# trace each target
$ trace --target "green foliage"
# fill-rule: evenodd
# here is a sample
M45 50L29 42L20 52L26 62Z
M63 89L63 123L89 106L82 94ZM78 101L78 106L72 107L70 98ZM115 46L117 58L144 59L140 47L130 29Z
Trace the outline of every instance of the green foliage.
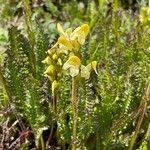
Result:
M9 38L10 46L6 53L7 53L7 56L4 67L4 71L6 82L7 87L9 90L10 97L9 98L10 103L14 106L17 111L22 117L26 118L29 123L35 134L35 136L38 139L44 128L48 125L45 122L49 120L50 118L50 112L47 111L48 107L49 106L44 104L43 94L44 90L49 90L42 86L41 71L40 73L40 71L44 69L44 66L39 66L35 68L37 68L36 76L33 70L33 65L38 65L43 58L41 54L40 56L41 52L44 55L47 48L48 43L43 43L45 37L43 33L39 31L39 34L37 34L38 39L37 40L37 44L35 50L38 52L34 54L36 54L37 62L36 64L33 64L31 56L30 56L32 48L27 38L22 35L19 30L18 31L16 27L11 27L9 30ZM45 112L47 112L47 116L45 116ZM45 98L46 100L46 96L45 94Z
M0 46L2 45L4 50L8 44L8 50L0 52L0 108L3 112L7 107L11 107L13 111L12 116L2 115L0 110L0 119L1 125L10 118L16 119L16 113L24 122L25 126L30 128L34 134L36 145L39 149L42 149L42 143L45 146L59 146L63 149L71 149L72 123L73 113L71 107L71 78L65 75L60 79L59 84L58 99L57 103L58 111L56 117L52 109L51 104L51 91L49 82L43 75L45 68L41 62L46 57L48 48L52 46L58 34L56 30L56 23L59 22L66 28L71 26L76 27L83 23L89 23L91 31L85 43L81 48L81 54L85 65L94 60L98 62L97 68L98 70L98 75L91 71L91 76L88 80L82 79L78 81L78 113L77 136L77 149L97 150L102 149L107 150L134 149L138 149L142 150L149 149L149 116L148 112L150 93L149 89L150 79L150 33L149 29L143 26L138 17L138 11L134 13L130 10L125 10L121 7L121 3L116 0L112 4L108 1L101 0L97 1L79 1L74 0L70 1L48 1L38 4L36 0L30 3L32 11L25 14L24 25L28 28L20 30L15 26L9 27L7 36L7 29L0 33ZM3 17L3 22L0 27L3 28L8 20L16 16L22 18L21 12L30 9L27 3L26 8L17 1L8 1L7 4L3 4L3 8L1 11L1 17ZM30 144L23 142L21 147L26 149ZM25 139L30 141L30 137ZM141 7L142 3L137 7ZM7 9L12 5L11 9ZM0 131L0 139L2 133ZM143 2L145 7L146 2Z

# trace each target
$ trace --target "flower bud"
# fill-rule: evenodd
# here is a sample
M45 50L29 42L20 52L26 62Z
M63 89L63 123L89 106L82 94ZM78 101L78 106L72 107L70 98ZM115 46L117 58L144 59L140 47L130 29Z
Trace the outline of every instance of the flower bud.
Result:
M46 70L44 73L44 74L51 75L55 75L56 73L56 68L52 65L50 65Z

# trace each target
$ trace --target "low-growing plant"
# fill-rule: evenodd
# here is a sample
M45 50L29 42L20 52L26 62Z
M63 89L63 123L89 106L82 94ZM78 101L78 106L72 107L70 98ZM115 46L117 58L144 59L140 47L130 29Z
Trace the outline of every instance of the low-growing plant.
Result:
M47 26L45 19L43 24L37 19L33 19L33 16L39 17L41 12L32 12L38 9L30 4L30 0L23 0L21 4L24 14L26 29L19 30L17 26L12 25L8 31L8 48L6 52L0 53L0 116L0 137L1 141L0 146L4 149L49 149L53 148L58 149L73 149L102 150L139 149L149 149L149 113L148 113L150 94L150 53L149 6L142 6L139 11L134 13L130 10L125 10L120 7L121 3L117 0L111 2L102 0L96 1L88 1L88 3L73 1L69 1L68 4L57 2L39 2L48 8L45 15L51 16L55 21L51 24ZM48 26L52 27L48 34ZM73 30L70 26L74 27L80 25ZM56 24L57 21L63 25ZM33 6L33 11L29 8ZM56 14L62 14L57 17ZM51 14L47 14L50 10Z
M80 47L85 43L85 39L89 32L89 26L86 24L84 24L74 30L73 32L71 28L70 28L65 31L63 29L61 25L57 23L58 31L59 31L61 35L58 39L57 43L48 51L48 57L42 62L47 64L48 66L47 70L44 73L46 77L48 77L52 84L53 107L53 111L57 114L57 100L58 96L57 95L59 83L60 78L63 78L63 70L69 70L69 74L72 78L71 99L71 103L70 103L73 115L72 120L72 149L75 150L77 146L77 130L78 110L78 105L80 105L80 99L79 102L77 97L79 90L77 90L77 89L80 83L79 83L82 77L86 80L90 78L90 73L93 69L97 74L96 67L97 62L95 61L90 62L87 66L82 65L81 62L84 59L81 55Z

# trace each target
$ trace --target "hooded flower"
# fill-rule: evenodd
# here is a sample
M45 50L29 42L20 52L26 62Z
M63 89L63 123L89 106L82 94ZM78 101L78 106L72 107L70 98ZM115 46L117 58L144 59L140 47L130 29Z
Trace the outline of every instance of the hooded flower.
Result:
M82 65L81 66L81 77L86 78L84 79L89 79L92 68L93 69L97 75L96 65L97 67L97 63L98 62L94 61L92 62L86 66Z
M84 24L74 30L73 33L72 32L70 39L71 37L71 40L77 39L77 40L82 46L85 42L85 39L88 34L90 30L89 26L86 24Z
M81 64L81 60L76 56L70 56L69 58L63 66L64 71L65 70L69 70L68 69L70 70L70 75L73 77L77 76L79 73L80 66Z
M66 63L63 65L63 69L66 70L70 69L68 70L70 70L70 75L73 77L77 76L79 73L80 72L81 74L81 78L82 77L86 79L89 79L92 68L93 69L97 75L96 65L97 67L97 62L95 61L92 62L86 66L85 66L81 64L81 60L76 56L70 56ZM81 70L81 72L79 71Z
M66 36L62 36L58 38L58 45L59 43L60 47L63 47L71 51L72 51L73 47L72 43L66 38L64 37Z

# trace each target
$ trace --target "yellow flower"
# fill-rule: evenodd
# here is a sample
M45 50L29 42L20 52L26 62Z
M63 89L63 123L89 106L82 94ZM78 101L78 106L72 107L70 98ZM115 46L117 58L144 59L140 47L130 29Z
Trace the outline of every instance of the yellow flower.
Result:
M65 66L67 64L71 66L79 67L81 64L81 60L76 56L70 56L68 60L64 65ZM68 69L67 67L65 70Z
M78 52L80 48L80 44L76 41L78 40L73 40L71 41L74 51L77 52Z
M77 34L83 33L86 37L87 36L90 30L90 29L88 24L85 24L81 25L81 26L76 28L73 32L72 35Z
M84 79L89 79L91 70L93 69L97 75L96 65L97 67L97 63L98 62L94 61L92 62L86 66L82 65L81 66L81 77L86 78Z
M55 52L52 57L54 61L55 60L58 60L58 56Z
M60 25L62 24L57 23L57 29L60 34L65 35L65 33L62 26Z
M57 65L62 66L62 60L59 58L58 57Z
M63 37L65 38L69 41L72 42L70 41L77 40L79 44L83 45L85 41L85 39L88 34L90 30L89 26L86 24L84 24L79 27L77 27L72 33L72 28L70 28L65 31L64 31L62 27L58 22L57 27L58 31L61 35L65 36Z
M68 39L63 36L62 36L58 38L58 44L60 44L60 47L64 46L66 48L71 51L73 48L73 47L71 43Z
M50 65L51 63L51 61L50 57L46 57L42 62L42 63Z
M71 37L70 36L71 40L77 39L80 44L83 45L85 43L85 39L88 34L90 30L89 26L86 24L84 24L74 30L72 34L70 35Z
M94 70L97 75L98 73L96 68L97 64L97 61L92 61L91 64L92 69Z
M67 30L65 32L63 28L61 25L62 24L57 23L57 29L60 34L61 35L62 35L69 39L72 32L72 28L65 29Z
M48 65L49 65L44 74L46 76L52 81L54 81L55 80L57 75L62 68L62 65L64 70L68 70L69 68L70 74L73 78L74 77L78 75L80 71L80 66L81 68L81 73L83 77L88 78L89 78L91 69L93 68L95 71L96 73L96 64L93 62L87 66L81 66L81 59L74 55L79 51L81 45L84 44L86 36L88 35L90 29L88 25L86 24L84 24L78 27L73 31L72 32L72 28L68 28L65 32L63 29L61 25L59 24L57 24L57 29L61 36L59 37L57 42L52 48L48 50L48 57L45 58L42 62ZM62 57L61 53L69 54L70 56L69 58L63 66L61 55ZM71 55L72 53L72 57ZM55 65L57 66L54 66Z
M56 69L54 66L55 65L49 65L45 72L44 73L44 74L51 75L55 75Z
M89 79L90 75L91 67L91 65L86 65L88 66L81 65L81 77L86 78L84 79Z
M57 52L58 48L58 41L53 47L48 50L48 54L51 55L52 55Z
M79 73L80 66L81 64L81 60L76 56L70 56L66 63L63 65L63 69L66 70L70 69L68 70L70 70L70 75L73 77L77 76Z

